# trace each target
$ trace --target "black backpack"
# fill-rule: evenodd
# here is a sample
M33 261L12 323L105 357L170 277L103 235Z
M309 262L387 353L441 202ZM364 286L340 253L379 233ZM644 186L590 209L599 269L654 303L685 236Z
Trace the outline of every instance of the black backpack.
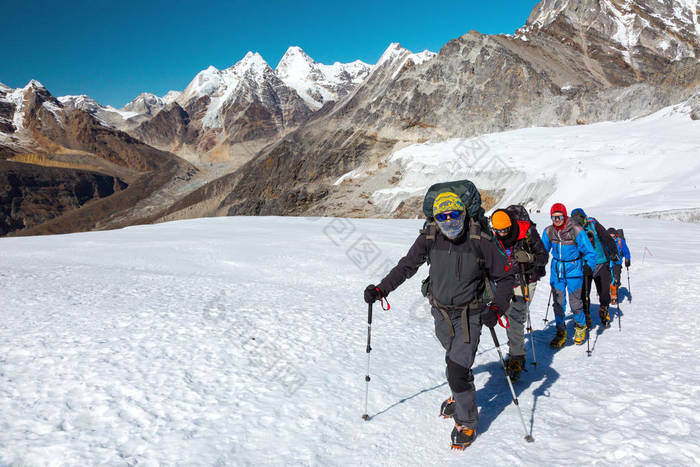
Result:
M458 181L443 182L432 185L428 190L425 196L423 204L423 212L426 218L426 223L425 227L433 221L433 205L436 198L440 193L448 192L452 192L459 196L465 206L468 216L473 220L477 221L480 226L482 232L490 233L489 223L482 206L480 193L474 184L468 180L460 180Z
M511 205L504 209L514 221L526 221L531 223L532 227L536 227L536 223L532 221L527 210L521 205Z
M511 205L504 209L514 221L526 221L530 223L530 228L527 233L526 242L528 253L534 253L534 241L533 236L536 235L539 239L539 234L536 229L536 223L532 221L527 210L521 205ZM537 267L532 273L539 278L546 276L546 267Z
M429 243L428 250L432 248L438 228L433 217L433 204L438 195L445 192L452 192L459 196L464 204L469 219L468 226L469 230L468 235L473 239L485 238L492 239L492 234L488 220L485 215L485 211L481 205L481 195L475 185L469 180L461 180L433 184L428 190L423 201L423 212L426 218L424 225L420 232L425 235ZM493 293L489 280L484 269L486 287L484 299L493 300ZM423 280L421 288L423 295L427 296L429 292L430 280L429 276ZM480 266L484 268L484 260L480 257Z

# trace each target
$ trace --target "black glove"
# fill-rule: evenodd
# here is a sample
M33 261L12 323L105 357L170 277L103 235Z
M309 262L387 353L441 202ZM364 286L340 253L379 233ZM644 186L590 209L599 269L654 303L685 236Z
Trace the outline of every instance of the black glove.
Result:
M375 284L371 284L367 286L364 292L364 299L366 303L370 304L386 296Z
M619 256L617 254L613 254L611 260L616 263L619 261Z
M626 258L625 261L625 267L628 268L629 268L631 264L630 260Z
M583 268L583 272L584 276L592 277L593 276L593 272L589 265L588 264L584 264Z
M527 252L523 250L517 250L514 255L517 262L522 263L534 263L535 259L534 255Z
M499 307L494 304L490 304L486 311L483 315L482 320L483 324L491 328L495 327L498 322L498 320L502 313Z

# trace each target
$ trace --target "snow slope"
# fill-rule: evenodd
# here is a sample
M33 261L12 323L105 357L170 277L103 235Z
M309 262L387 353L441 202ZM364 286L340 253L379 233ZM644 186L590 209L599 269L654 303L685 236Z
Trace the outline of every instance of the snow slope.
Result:
M388 156L386 173L401 172L401 179L394 187L378 189L372 196L372 201L387 212L393 211L402 201L415 196L421 196L434 181L469 178L481 189L505 190L506 196L500 204L526 201L529 209L547 208L554 202L603 208L607 211L623 214L639 214L652 211L700 208L700 121L690 119L691 107L685 103L663 109L647 117L621 122L608 122L568 127L530 128L491 134L469 139L452 139L444 142L416 144L404 148Z
M437 417L439 405L448 392L444 377L444 353L432 333L432 321L419 291L425 268L390 296L391 312L375 309L372 340L369 422L363 422L366 362L366 307L361 291L407 251L422 223L417 220L365 220L244 217L191 220L112 231L41 237L0 239L0 314L0 465L462 465L467 462L479 465L696 465L700 462L698 394L700 379L694 316L699 293L694 281L700 274L700 226L620 216L598 210L593 212L605 226L624 227L634 256L631 274L633 300L624 299L621 332L615 314L612 328L595 337L593 357L587 357L584 348L570 345L554 354L546 347L553 334L552 322L542 325L548 296L544 286L535 293L532 309L538 360L516 386L523 413L536 441L527 445L489 334L484 333L474 369L480 415L479 438L465 453L449 450L451 422Z

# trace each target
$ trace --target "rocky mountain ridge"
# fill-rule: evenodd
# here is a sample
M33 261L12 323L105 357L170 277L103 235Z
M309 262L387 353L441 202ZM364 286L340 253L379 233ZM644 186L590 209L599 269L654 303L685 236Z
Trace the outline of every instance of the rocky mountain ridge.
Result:
M86 98L55 99L35 84L31 93L0 86L0 157L62 167L66 162L92 168L125 181L129 187L144 174L159 174L157 194L149 190L147 200L131 196L131 208L95 215L88 224L78 221L82 207L71 212L76 225L98 228L212 215L414 216L415 206L406 204L391 210L373 203L370 194L398 182L402 174L388 162L390 155L405 146L534 126L582 125L595 122L632 119L687 100L700 92L698 0L544 0L536 5L526 24L511 35L486 35L473 31L448 42L438 53L414 53L392 43L373 66L355 62L344 66L318 64L300 49L291 47L275 71L258 54L250 53L230 68L219 70L211 66L199 73L182 93L172 92L162 98L145 93L115 115L129 123L129 135L116 131L109 121L117 110L104 108ZM192 166L176 158L167 173L153 165L153 147L185 157L201 169L198 176ZM489 195L495 203L504 194L496 189ZM107 200L126 196L115 191ZM183 185L173 180L177 178L189 180ZM483 153L478 147L467 154Z
M101 105L87 96L65 96L58 99L65 104L86 111L108 125L128 132L151 145L173 152L197 164L225 160L245 162L263 146L286 132L303 124L325 104L332 104L350 93L365 79L372 67L358 60L347 64L337 62L332 65L317 63L300 48L293 46L288 49L274 71L258 53L250 52L229 68L221 70L211 66L199 72L182 92L172 90L162 98L150 93L143 93L121 109ZM151 121L160 111L165 111L155 121Z
M446 44L434 59L395 72L403 52L388 50L364 82L354 92L323 115L266 148L233 176L216 181L220 190L229 192L214 212L232 215L332 215L389 216L366 198L376 187L335 183L339 177L361 167L382 166L388 154L408 144L463 137L533 126L570 125L634 118L683 101L695 94L700 86L700 66L698 62L698 36L684 34L696 29L697 17L686 15L691 9L675 8L689 2L581 0L545 1L537 5L527 25L512 36L489 36L473 31ZM626 49L621 48L617 23L608 23L613 7L632 15L628 30L640 34ZM664 8L677 12L670 21L654 20L656 14Z
M0 86L0 180L5 182L0 189L1 210L0 235L20 230L21 234L60 233L106 227L105 220L116 213L127 212L173 179L188 179L197 172L196 168L176 156L148 146L125 133L111 128L87 112L59 101L39 82L32 80L24 88L12 89ZM127 214L128 222L109 225L116 227L129 225L140 220Z

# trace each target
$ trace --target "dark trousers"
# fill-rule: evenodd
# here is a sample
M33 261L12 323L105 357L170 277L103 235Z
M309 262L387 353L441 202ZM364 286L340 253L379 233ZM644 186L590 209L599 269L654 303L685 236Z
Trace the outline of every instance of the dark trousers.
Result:
M454 421L476 430L478 419L478 411L475 398L476 394L473 375L471 370L479 343L482 325L481 320L481 310L468 314L469 342L465 342L461 313L454 311L448 313L454 334L450 333L450 327L442 313L433 306L432 313L435 323L435 334L446 352L446 377L456 403Z
M610 286L612 281L612 277L609 269L606 264L598 264L592 277L586 276L587 285L586 289L589 294L587 303L590 303L590 295L592 282L595 282L596 290L599 297L599 302L601 307L603 306L607 307L610 303Z

